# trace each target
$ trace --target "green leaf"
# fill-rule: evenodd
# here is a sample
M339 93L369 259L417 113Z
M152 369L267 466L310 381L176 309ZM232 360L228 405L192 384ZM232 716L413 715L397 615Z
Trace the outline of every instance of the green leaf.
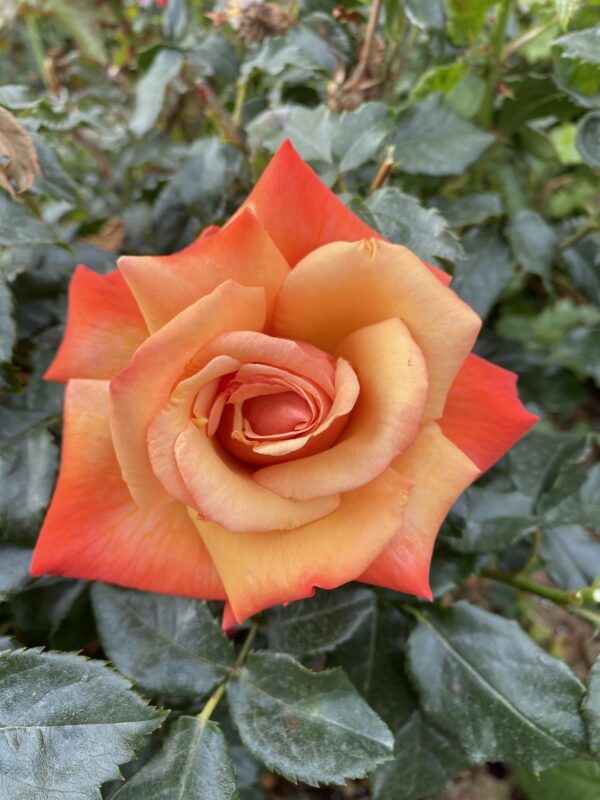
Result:
M428 69L421 75L411 91L411 99L416 100L421 99L431 94L439 92L445 95L450 93L466 75L467 69L464 61L460 59L452 63L437 65Z
M501 108L499 116L499 129L507 136L511 136L527 122L551 116L561 119L569 119L577 112L577 108L574 104L556 84L551 78L534 75L530 75L523 78L519 77L505 82L512 98L506 100Z
M6 361L10 360L16 336L16 328L13 316L13 303L12 294L6 282L0 276L0 361Z
M591 669L587 679L588 687L588 693L585 700L583 712L588 734L591 751L596 755L600 755L600 658L598 658Z
M449 537L446 541L451 548L463 553L485 553L499 551L534 532L539 523L532 510L532 499L518 491L498 491L492 486L481 487L475 486L466 491L452 509L449 521L460 532L460 536Z
M333 134L332 145L334 157L340 160L340 172L346 172L356 169L375 157L392 129L392 122L389 110L383 103L367 102L354 111L345 112L338 117Z
M588 585L600 574L600 544L590 536L582 526L576 525L566 525L568 526L544 527L543 536L539 552L540 558L546 566L553 581L564 589L571 590L577 589Z
M436 30L443 29L445 20L443 4L442 0L404 0L403 4L405 13L411 24L423 29L432 28ZM397 6L396 0L393 0L393 5Z
M576 147L584 161L590 166L596 168L600 168L600 111L587 113L579 120L577 128Z
M151 693L193 697L206 693L225 678L234 658L232 645L224 635L204 602L184 598L125 589L100 583L92 586L92 601L101 639L107 654L120 671L128 675Z
M487 316L514 274L514 266L510 249L495 230L488 228L473 228L463 238L463 245L467 256L466 260L458 262L455 267L452 289L483 318Z
M518 784L524 788L527 793L529 800L597 800L600 783L600 763L583 760L579 760L554 767L537 776L520 768L516 768L515 775Z
M544 513L578 490L586 480L587 474L585 462L589 453L590 443L588 436L576 432L568 433L557 433L534 430L514 447L509 454L512 480L521 490L533 498L534 509Z
M438 598L455 588L469 578L475 571L475 558L471 555L463 555L444 551L436 551L431 564L429 581L433 597Z
M578 708L583 695L583 686L564 663L552 657L536 645L517 624L462 601L449 608L437 608L425 613L417 612L420 623L409 639L408 655L409 669L425 711L437 725L455 735L473 763L505 760L518 763L537 771L577 757L586 752L585 732Z
M456 237L449 229L443 217L433 208L424 208L416 198L402 192L395 187L386 187L376 191L367 199L365 206L372 217L373 223L381 234L393 242L404 245L414 252L423 260L430 261L439 257L453 261L463 257L463 251Z
M158 51L152 62L151 66L139 81L136 87L136 103L134 112L130 122L130 128L134 134L140 137L149 132L155 126L163 107L168 83L179 74L183 63L183 56L179 51L165 48Z
M51 421L45 413L1 407L0 415L0 532L11 539L30 543L37 533L53 487L58 458L58 450L46 428Z
M286 606L277 606L268 612L266 621L265 632L273 648L296 654L310 654L330 651L350 638L373 609L374 595L369 589L357 587L343 587L333 591L318 591L313 598L292 603Z
M329 658L328 664L342 667L367 703L388 725L392 730L396 730L404 724L416 706L414 695L401 668L409 627L407 617L397 609L377 602L371 612L363 621L351 639L341 645Z
M398 119L394 141L396 158L399 169L407 173L439 176L460 174L486 151L495 140L494 136L479 129L455 113L449 106L445 105L439 95L432 95L422 102L401 113Z
M527 272L547 278L558 253L558 245L554 231L537 212L527 209L522 209L512 217L507 228L507 235L511 243L515 256L521 265Z
M448 8L448 29L451 39L458 44L463 44L473 40L483 27L488 10L495 4L497 0L463 0L446 0Z
M0 542L0 602L6 600L13 594L17 593L27 585L32 579L29 570L32 552L30 549L16 546L8 543Z
M397 733L395 739L395 760L380 767L371 779L370 783L374 800L420 800L443 791L453 776L470 766L467 756L455 742L432 724L430 720L419 710L415 710Z
M290 139L294 147L303 159L316 165L323 164L331 164L333 159L332 145L335 123L331 114L324 105L314 109L301 106L282 106L263 113L248 126L251 144L255 147L260 146L274 153L286 139Z
M98 786L108 780L119 777L118 765L130 760L143 741L143 737L158 727L166 715L150 706L130 688L132 684L99 661L91 661L77 655L18 650L0 654L0 758L2 762L2 794L12 800L35 800L59 796L65 800L95 800L99 797Z
M557 12L560 24L563 30L566 30L575 10L577 0L554 0L554 4Z
M73 38L82 54L88 58L102 65L107 63L107 55L104 45L104 35L98 24L92 10L83 3L76 0L47 0L48 9L55 16L59 23Z
M113 800L190 800L235 800L238 796L236 782L225 738L218 725L213 722L204 723L197 717L181 716L172 725L160 751L155 755L113 796Z
M592 64L600 65L600 25L594 28L590 28L568 34L561 37L555 40L554 44L561 48L563 57L571 59L577 59Z
M229 704L232 717L244 744L257 759L292 781L302 780L310 785L324 783L341 783L350 778L363 777L375 767L392 756L393 734L358 694L341 669L317 673L309 672L289 655L261 652L252 655L229 686Z
M78 611L86 606L88 582L49 576L45 576L33 582L12 599L11 608L17 628L26 637L27 641L49 641L54 648L59 649L68 647L68 637L73 627L70 623L78 617ZM77 647L96 634L92 623L87 616L85 622L84 638L72 643L70 647ZM65 638L64 633L67 638L67 645L63 644Z
M438 208L451 227L459 227L480 224L491 218L501 216L503 211L502 200L499 194L490 192L478 192L455 198L448 198L441 196L434 198L432 204Z
M0 195L0 245L12 247L30 247L54 243L58 239L49 226L31 217L20 203L11 200L3 191Z

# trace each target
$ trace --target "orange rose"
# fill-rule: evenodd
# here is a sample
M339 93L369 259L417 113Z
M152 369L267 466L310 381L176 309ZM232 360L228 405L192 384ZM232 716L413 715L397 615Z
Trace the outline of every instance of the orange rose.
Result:
M476 314L448 287L449 275L426 265L404 247L388 243L352 213L318 179L288 143L283 145L242 207L224 229L210 228L185 250L167 257L122 257L118 271L104 277L79 266L71 282L69 316L64 339L46 378L67 383L64 442L60 478L33 557L32 572L95 579L148 590L228 601L226 620L239 622L267 606L311 596L315 587L332 588L355 579L430 598L428 575L434 540L443 518L460 493L511 446L536 420L518 402L514 375L470 353L481 324Z

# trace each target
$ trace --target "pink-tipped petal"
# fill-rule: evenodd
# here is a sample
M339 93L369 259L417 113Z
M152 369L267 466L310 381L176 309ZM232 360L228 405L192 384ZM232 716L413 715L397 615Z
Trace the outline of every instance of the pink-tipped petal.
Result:
M422 428L414 444L394 463L393 468L414 484L405 509L401 528L385 549L362 574L360 580L429 599L431 595L429 584L429 569L435 540L439 529L450 508L458 497L480 474L480 470L451 442L443 434L437 424L431 423Z
M487 470L501 457L540 419L525 409L518 397L516 385L517 376L513 373L471 353L459 372L450 390L440 424L444 434L462 450L483 471Z
M31 570L34 575L51 574L110 582L138 589L202 598L223 599L225 595L222 584L209 555L184 506L176 502L171 502L156 510L144 512L137 507L121 477L111 440L108 418L108 381L72 380L67 387L65 403L65 421L61 467L58 483L34 552Z
M48 380L64 383L72 378L108 379L125 367L135 350L148 336L148 329L132 294L119 272L101 276L81 264L74 272L69 289L69 301L67 323L63 339L52 363L48 368L44 377Z

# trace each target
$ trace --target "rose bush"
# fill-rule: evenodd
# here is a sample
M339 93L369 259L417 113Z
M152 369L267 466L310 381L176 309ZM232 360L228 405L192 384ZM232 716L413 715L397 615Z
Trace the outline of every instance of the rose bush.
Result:
M354 579L430 598L428 571L435 538L446 513L459 494L529 429L536 419L518 401L514 375L471 353L481 323L477 315L448 287L449 275L425 264L404 247L387 242L349 211L287 144L283 145L240 210L222 229L210 227L188 248L169 256L122 257L118 272L101 276L80 265L72 280L65 338L45 377L67 383L62 463L58 484L34 553L31 571L100 580L152 591L227 600L226 624L244 619L266 607L310 596L316 587L333 588Z

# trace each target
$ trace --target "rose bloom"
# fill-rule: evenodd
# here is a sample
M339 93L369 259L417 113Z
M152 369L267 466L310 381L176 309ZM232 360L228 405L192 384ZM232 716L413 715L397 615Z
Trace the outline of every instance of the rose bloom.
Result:
M103 276L79 265L70 286L68 319L64 339L45 378L67 383L62 461L58 483L33 556L32 572L99 580L150 591L226 601L225 625L240 621L268 606L311 596L316 587L332 589L354 579L431 599L429 567L437 531L456 497L529 429L536 419L518 401L515 375L470 353L482 321L448 286L450 275L425 264L405 247L389 243L346 208L287 144L282 146L241 208L223 228L209 227L192 245L170 256L121 257L118 271Z

